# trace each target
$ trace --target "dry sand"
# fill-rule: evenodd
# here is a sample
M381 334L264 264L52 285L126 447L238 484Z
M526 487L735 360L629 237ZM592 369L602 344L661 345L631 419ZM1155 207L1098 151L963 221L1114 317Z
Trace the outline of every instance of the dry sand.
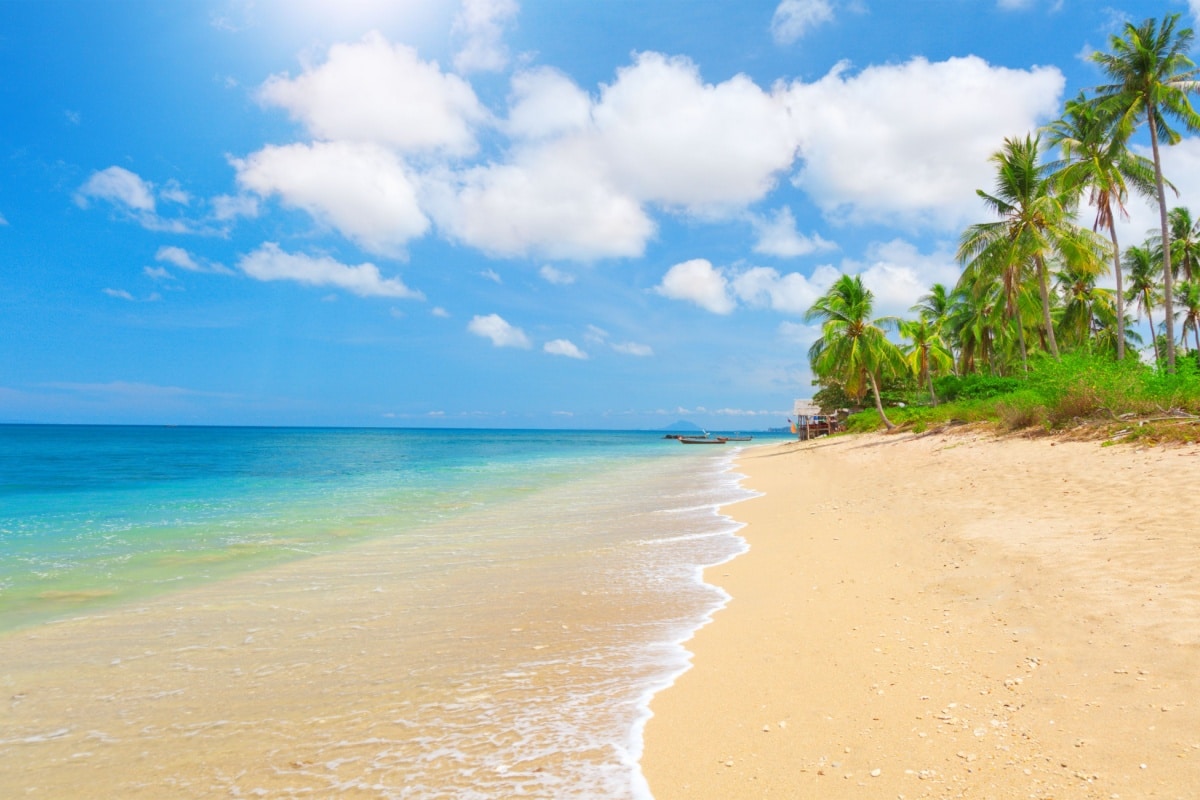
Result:
M1195 497L1200 485L1200 448L1153 449L962 434L846 437L747 450L738 462L748 487L766 494L726 510L746 525L750 552L706 575L734 598L687 646L695 653L694 667L654 700L642 765L656 798L1200 798L1200 524Z

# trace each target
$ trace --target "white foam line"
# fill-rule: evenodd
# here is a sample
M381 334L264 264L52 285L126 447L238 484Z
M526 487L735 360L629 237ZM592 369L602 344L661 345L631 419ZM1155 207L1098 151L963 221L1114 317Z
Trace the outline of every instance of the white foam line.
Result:
M730 453L722 454L720 461L722 475L734 478L737 486L744 493L744 497L732 499L712 507L715 515L724 518L733 528L725 532L739 540L739 549L727 557L710 564L696 566L693 571L696 582L713 590L718 596L718 600L704 615L696 625L669 644L681 658L682 663L673 673L645 690L638 700L637 705L639 713L631 731L628 755L632 772L632 793L634 800L653 800L653 795L641 767L641 759L644 752L644 727L654 715L650 707L653 699L658 693L672 686L679 678L693 667L694 655L684 645L693 638L699 630L711 623L715 614L729 604L733 597L721 587L704 580L704 571L727 563L750 550L750 544L736 533L746 525L717 510L765 494L745 488L742 483L746 476L733 471L734 461L742 448L738 449Z

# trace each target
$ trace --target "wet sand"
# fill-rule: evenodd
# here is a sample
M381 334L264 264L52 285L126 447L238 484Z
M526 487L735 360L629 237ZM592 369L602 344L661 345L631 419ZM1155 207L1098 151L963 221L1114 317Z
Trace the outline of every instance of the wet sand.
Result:
M747 450L738 462L747 486L766 495L726 509L746 525L750 552L706 574L734 597L692 641L694 667L654 700L642 764L655 798L1193 798L1200 783L1200 520L1193 495L1200 484L1200 447L1141 448L960 433L947 435L846 437Z

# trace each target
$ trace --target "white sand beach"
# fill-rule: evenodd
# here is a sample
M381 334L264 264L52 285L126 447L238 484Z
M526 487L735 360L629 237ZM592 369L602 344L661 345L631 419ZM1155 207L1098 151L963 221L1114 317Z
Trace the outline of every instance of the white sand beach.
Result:
M655 798L1097 798L1194 797L1200 778L1200 531L1191 494L1200 479L1200 448L1138 448L1040 438L993 440L989 433L846 437L750 449L738 461L748 487L766 494L726 510L745 523L750 552L707 573L733 600L687 645L695 654L693 668L654 700L643 765Z

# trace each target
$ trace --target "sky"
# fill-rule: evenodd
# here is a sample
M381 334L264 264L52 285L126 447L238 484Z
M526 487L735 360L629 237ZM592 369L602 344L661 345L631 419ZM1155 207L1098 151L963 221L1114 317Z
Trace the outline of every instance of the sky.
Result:
M631 0L0 0L0 422L621 429L659 429L682 419L719 431L784 426L793 400L814 393L806 352L819 333L803 313L839 274L862 274L881 314L903 315L934 282L956 282L955 245L966 225L989 220L974 191L993 185L992 152L1058 117L1064 101L1106 81L1088 58L1127 22L1177 12L1193 27L1200 0ZM1187 137L1163 156L1183 205L1200 196L1200 138ZM1123 242L1143 242L1157 212L1136 200L1119 231Z

